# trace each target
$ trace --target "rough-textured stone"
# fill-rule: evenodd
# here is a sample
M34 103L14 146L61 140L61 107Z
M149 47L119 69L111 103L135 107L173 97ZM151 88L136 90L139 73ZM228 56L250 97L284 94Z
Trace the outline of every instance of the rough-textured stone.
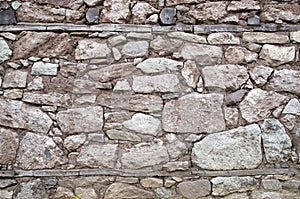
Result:
M168 8L163 8L160 13L159 17L162 24L168 25L175 24L176 20L175 15L176 17L176 10L175 8L167 7Z
M193 132L207 132L209 133L224 130L225 128L225 123L223 113L221 107L223 103L223 96L218 94L204 94L192 93L182 97L177 100L173 100L166 103L163 111L162 120L164 130L170 132L186 133ZM193 107L192 109L189 107Z
M299 195L298 193L288 192L283 192L283 193L267 191L258 190L254 190L251 194L251 197L257 199L264 199L268 198L275 199L299 199Z
M139 144L132 148L126 149L126 150L122 155L120 160L123 168L132 169L139 169L145 167L154 166L159 164L164 163L169 161L169 156L167 150L165 146L163 146L161 140L156 143L147 144L143 143Z
M12 54L12 50L9 47L6 41L1 37L0 38L0 63L1 63L9 59Z
M161 123L159 119L155 118L152 116L141 113L135 113L137 114L133 115L131 119L124 122L123 123L124 127L126 127L126 128L142 134L147 134L156 136L159 131L161 128Z
M104 1L102 0L84 0L85 3L89 6L95 6L100 4Z
M266 119L261 126L262 133L262 137L263 145L267 161L271 163L277 163L284 162L288 161L291 155L291 149L292 145L290 137L287 134L284 127L278 120L274 119Z
M166 144L167 150L169 154L170 158L175 159L177 159L183 155L188 153L188 149L185 143L181 142L176 136L175 134L167 134L166 136L167 142Z
M81 199L97 199L99 198L96 192L93 188L85 188L77 187L75 191L75 194L81 197L79 198Z
M270 116L272 110L287 102L288 101L288 97L282 95L272 91L266 91L259 89L252 89L241 103L239 107L241 112L242 117L248 122L250 123L259 121L263 120L269 116Z
M183 41L177 39L173 39L165 38L161 36L157 36L155 39L150 42L150 47L157 51L159 55L165 55L170 53L177 52L180 47L183 43Z
M155 196L152 192L144 190L132 185L130 185L123 183L114 183L110 185L107 190L106 190L104 199L114 199L118 198L123 199L136 199L140 198L147 199L151 199L155 198Z
M215 66L208 66L202 69L202 77L204 78L205 86L206 88L211 89L215 88L235 90L239 89L242 85L246 83L249 77L247 70L244 66L236 65L217 65Z
M11 164L14 160L16 156L19 143L18 134L15 132L11 130L3 128L0 128L0 152L1 150L0 157L0 164Z
M199 142L195 143L192 153L192 161L198 166L203 169L216 170L248 169L253 169L259 166L262 160L261 141L261 131L258 125L255 124L247 126L209 135Z
M132 88L135 92L140 93L150 93L155 92L166 93L179 91L179 80L177 76L173 74L161 74L163 75L149 76L133 76L133 81Z
M112 129L107 131L106 132L107 135L110 139L114 140L131 141L136 142L140 142L141 140L141 138L137 135L136 134L125 131L118 130Z
M193 181L183 182L179 183L177 187L179 193L185 197L185 198L192 199L196 199L200 197L208 196L210 194L211 190L211 185L209 181L207 180L196 180L198 181Z
M122 0L107 0L105 1L104 2L104 8L101 13L100 18L102 22L120 23L124 23L127 19L130 13L129 6L130 8L130 2L132 1Z
M223 2L209 2L207 3L197 4L195 8L190 10L189 13L192 16L196 19L202 22L209 21L215 21L219 20L227 15L227 13L226 9L227 5Z
M272 66L277 66L288 63L293 62L295 58L296 51L294 46L288 47L282 46L278 46L267 44L263 45L263 46L259 55L260 58L264 60L266 64L268 64Z
M280 181L275 179L263 179L262 182L262 187L266 190L281 191L282 189L282 187Z
M216 64L221 63L222 59L222 50L221 48L216 46L212 46L200 44L187 44L189 43L185 44L184 45L181 51L181 54L184 59L193 60L202 65L212 65Z
M14 192L12 191L4 190L0 190L0 194L2 198L3 199L12 199L13 197Z
M15 47L13 57L16 59L27 58L31 56L44 57L57 57L66 55L71 53L73 49L73 42L69 34L65 33L60 34L49 32L26 32L21 34L22 37L15 43Z
M78 45L75 50L75 59L77 60L81 60L97 58L106 58L111 52L112 51L108 48L107 44L98 42L93 40L89 40L85 39L86 40L82 40L78 41Z
M247 191L246 193L233 193L226 196L222 197L222 199L249 199L249 196L247 195Z
M126 43L123 47L121 53L125 55L127 57L131 58L140 57L144 56L148 54L149 43L146 41L133 41Z
M277 20L282 20L284 21L296 23L300 21L300 15L298 11L300 9L300 5L296 3L276 3L278 4L266 5L264 6L263 11L261 14L261 18L263 22L273 22Z
M171 71L178 71L183 65L183 63L181 62L166 58L149 58L142 62L135 67L140 69L145 73L157 73L166 71L170 70Z
M196 88L200 75L200 71L199 71L195 62L189 60L184 63L184 67L181 71L181 75L183 76L186 81L187 85L193 88Z
M257 32L247 32L243 33L243 40L249 42L267 44L265 43L276 44L281 44L290 43L289 37L287 35L283 35L275 33Z
M209 35L208 35L207 39L209 44L240 44L240 42L239 38L234 36L232 33L228 32L224 32L220 33L212 33Z
M244 97L247 92L247 90L243 89L241 89L234 92L230 93L227 93L225 97L225 101L226 105L235 105L242 101Z
M67 162L67 160L63 152L54 142L51 137L44 135L40 135L29 132L25 134L25 135L21 141L20 144L17 157L17 162L18 166L22 169L40 169L53 168L57 165L61 165Z
M117 81L116 85L114 86L113 91L130 91L131 89L131 87L128 81L126 80L119 80L121 81Z
M157 96L151 95L142 95L138 94L134 95L116 94L100 94L97 98L97 102L99 105L106 106L112 108L117 108L134 111L143 112L152 112L161 111L163 106L163 102L161 98Z
M231 1L227 8L228 11L233 11L250 10L259 10L261 9L259 3L261 2L257 1L254 1L243 0L239 1Z
M89 8L86 13L86 16L85 17L88 23L93 24L97 24L99 21L99 16L100 12L99 8Z
M24 92L23 96L22 101L34 104L43 105L63 106L65 106L69 105L71 101L71 97L69 94L51 93L43 94L27 92Z
M17 181L14 179L0 179L0 187L1 189L9 187L17 184Z
M17 194L15 198L17 199L32 198L41 198L48 199L48 197L46 193L46 191L40 179L36 179L28 182L24 182L20 183L20 192L18 193Z
M217 177L212 179L211 181L213 185L212 186L212 195L217 196L223 196L227 195L231 193L240 192L244 192L257 189L258 185L258 180L255 179L255 178L247 176L243 177Z
M249 71L249 73L251 77L254 81L256 85L261 86L262 86L267 83L267 82L269 78L273 72L274 70L272 68L260 65L257 65Z
M73 135L69 136L64 139L64 143L63 144L65 148L69 151L71 151L75 150L81 146L85 141L86 140L86 136L85 134L81 134L79 135Z
M118 145L114 144L101 144L93 145L95 144L91 145L83 146L81 150L77 159L77 163L81 165L81 166L97 168L101 167L108 168L113 168L117 159L117 155Z
M300 71L295 70L283 69L281 70L277 70L275 71L273 76L269 83L268 85L267 83L267 90L282 91L294 93L298 95L300 94L300 90L297 88L300 88Z
M21 99L23 95L23 91L20 89L6 89L4 92L3 96L8 99Z
M14 71L10 71L5 74L3 82L3 88L25 88L26 86L27 76L28 72L24 71L16 70L12 70Z
M174 6L180 4L185 4L200 3L205 2L205 0L166 0L166 2L165 2L167 6Z
M96 132L101 131L103 124L103 111L102 107L98 106L93 107L69 109L65 111L61 111L57 113L57 120L58 124L63 132L67 134L71 134L85 132Z
M181 161L177 161L173 162L168 162L167 164L163 165L163 168L167 170L168 172L179 171L184 171L189 169L189 162L187 161L179 162Z
M167 34L168 37L176 39L180 39L184 41L196 43L200 43L204 44L207 43L206 37L204 36L202 36L194 34L183 32L171 32Z
M230 46L232 47L228 47L225 52L225 59L229 62L227 63L234 64L239 64L244 63L245 59L245 54L242 47L238 47Z
M0 124L7 127L25 129L46 134L49 131L52 124L52 121L48 115L43 112L38 108L25 104L23 102L11 100L5 100L0 98L0 108L2 112L0 116Z
M137 2L133 7L131 10L133 17L133 23L139 23L137 24L144 23L149 15L154 13L158 13L159 11L150 5L149 3L145 2Z
M282 113L285 114L291 114L295 115L300 116L300 102L295 98L293 99L291 99L285 107Z
M298 32L291 32L290 35L291 40L296 42L299 43L300 43L300 31L296 31Z
M124 76L130 75L134 70L135 72L135 67L133 63L129 62L131 63L126 63L114 64L98 69L89 71L88 74L93 80L103 82L107 82L120 78Z
M58 64L47 63L41 62L37 62L33 64L31 72L31 75L46 75L53 76L57 75L57 71L59 66Z
M237 108L232 108L226 107L224 111L225 118L226 124L226 126L230 128L238 126L239 118L239 112Z
M0 10L0 25L8 25L15 24L16 22L16 20L14 12L11 8L2 10Z
M155 188L162 187L163 185L163 179L155 178L144 178L146 179L142 179L140 182L143 187L150 188Z

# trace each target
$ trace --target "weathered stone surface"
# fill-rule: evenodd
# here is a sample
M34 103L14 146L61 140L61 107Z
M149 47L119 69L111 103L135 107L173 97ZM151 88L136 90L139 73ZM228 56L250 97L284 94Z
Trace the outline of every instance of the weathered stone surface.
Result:
M166 7L168 8L163 8L160 13L159 17L162 24L168 25L175 24L176 20L175 15L176 17L176 9L171 7Z
M3 88L25 88L26 86L27 76L28 72L24 71L17 70L13 70L8 72L7 72L4 77L3 84Z
M228 93L227 93L225 97L225 101L226 105L235 105L242 101L244 97L247 92L247 90L243 89L241 89L234 92Z
M163 106L163 102L161 98L157 96L151 95L144 95L138 94L134 95L116 94L100 94L97 98L97 102L99 105L106 106L112 108L117 108L134 111L147 112L152 112L161 111Z
M173 100L166 103L163 112L162 116L163 130L170 132L184 133L195 132L207 132L209 133L224 130L225 128L225 123L223 113L221 107L223 103L223 96L218 94L204 94L192 93L182 97L177 100ZM190 108L193 107L193 109Z
M159 119L155 118L152 116L141 113L135 113L137 114L133 115L131 119L124 122L123 123L124 127L126 127L126 128L142 134L147 134L151 135L156 136L159 131L160 131L161 127L161 123Z
M174 92L179 91L179 80L177 76L178 75L170 74L161 74L163 75L149 76L133 76L133 81L132 88L135 92L140 93L147 93L158 92L163 93Z
M192 199L197 199L197 198L206 196L210 195L211 189L211 185L209 181L207 180L196 180L198 181L193 181L183 182L179 183L177 187L179 193L185 197L185 198Z
M141 138L137 135L136 134L125 131L118 130L112 129L111 130L107 130L106 133L109 138L113 140L120 140L125 141L140 142L141 140Z
M0 116L0 124L7 127L25 129L46 134L49 131L52 124L52 120L50 119L48 115L43 112L38 108L22 103L24 102L9 100L5 100L0 98L0 109L2 110L2 114Z
M157 36L155 39L150 42L150 47L157 51L159 55L165 55L170 53L177 52L180 47L183 43L183 41L177 39L173 39L165 38L161 36Z
M11 8L2 10L0 10L0 20L1 18L0 23L2 25L8 25L15 24L16 22L16 20L14 12ZM3 6L3 3L2 4Z
M143 187L150 188L155 188L162 187L163 185L163 179L155 178L144 178L146 179L142 179L140 182Z
M169 6L174 6L180 4L185 4L200 3L205 2L205 0L166 0L166 5Z
M69 34L65 33L60 34L47 32L27 32L20 34L23 36L15 43L15 47L13 57L16 59L27 58L31 56L44 57L57 57L66 55L71 53L73 49L73 42Z
M183 62L181 62L166 58L149 58L142 62L135 67L140 69L145 73L157 73L166 71L170 70L171 71L177 71L183 66Z
M106 82L111 81L115 79L122 78L120 77L126 76L132 73L135 69L134 64L132 63L121 63L119 64L113 64L99 69L90 71L88 74L93 80L102 82Z
M216 64L221 63L222 59L222 50L221 48L216 46L212 46L200 44L187 44L189 43L185 44L184 45L181 51L181 54L184 59L193 60L202 65L212 65Z
M167 170L168 172L179 171L184 171L189 169L189 162L187 161L179 162L181 161L177 161L173 162L168 162L167 164L163 165L163 168Z
M12 50L9 47L6 41L1 37L0 38L0 63L1 63L9 59L12 54Z
M143 143L136 145L132 148L126 149L126 150L122 155L120 160L123 168L130 169L138 169L146 167L153 166L163 163L168 162L169 160L169 156L166 147L162 145L164 144L160 140L156 143Z
M263 179L262 182L262 187L266 190L281 191L282 189L282 187L280 181L275 179Z
M200 71L199 71L195 62L189 60L184 63L184 67L181 71L181 75L183 76L186 81L187 85L193 88L196 88L200 75Z
M258 1L254 1L242 0L240 1L231 1L227 8L228 11L233 11L250 10L260 10L261 8L259 4L261 3Z
M291 114L295 115L300 116L300 102L295 98L293 99L291 99L285 107L282 113L285 114Z
M292 152L291 149L292 145L290 137L287 134L284 127L278 120L274 119L266 119L261 126L262 133L262 137L263 145L267 161L271 163L277 163L284 162L288 161L290 157Z
M234 64L240 64L244 63L245 59L245 54L242 47L239 47L231 46L227 48L225 52L225 59L229 62L227 63Z
M239 38L234 36L232 33L228 32L224 32L220 33L212 33L209 35L208 35L207 39L209 44L240 44L240 42Z
M54 92L52 93L43 94L27 92L24 92L23 96L22 101L34 104L43 105L47 105L64 106L68 106L71 102L71 96L68 94L62 94Z
M6 89L3 94L4 97L8 99L21 99L23 95L23 90L19 89Z
M79 108L69 109L65 111L61 111L57 113L57 120L58 124L63 132L67 134L71 134L84 132L88 133L89 132L97 132L101 130L103 125L103 110L101 106L94 106L96 107Z
M80 134L78 135L73 135L69 136L64 139L64 143L63 144L65 148L69 151L71 151L75 150L81 146L85 141L86 139L86 135L84 134Z
M272 68L260 65L257 65L249 71L249 73L251 77L254 81L256 85L261 86L262 86L267 83L267 82L269 78L273 72L274 70Z
M40 135L29 132L25 134L25 135L21 141L19 146L17 158L16 162L17 162L19 168L24 169L40 169L53 168L57 165L61 165L67 162L67 158L65 157L63 152L54 142L51 137L44 135Z
M96 192L93 188L85 188L77 187L75 191L75 194L80 196L80 199L97 199L99 198Z
M111 52L106 43L101 43L93 40L89 40L86 39L78 41L78 45L75 50L75 59L77 60L81 60L97 58L106 58Z
M167 34L168 37L176 39L180 39L184 41L196 43L200 43L205 44L207 43L206 37L204 36L202 36L194 34L183 32L171 32Z
M211 89L215 88L235 90L239 89L242 85L246 83L249 77L247 70L244 66L236 65L217 65L215 66L208 66L202 69L202 77L204 78L205 86L206 88Z
M248 169L253 169L259 166L262 160L261 141L261 131L258 125L255 124L247 126L209 135L199 142L195 143L192 152L192 161L198 166L203 169L216 170ZM240 150L235 150L238 148Z
M259 121L263 120L269 116L271 114L272 110L287 102L288 101L288 97L282 95L272 91L266 91L259 89L252 89L241 103L239 107L241 112L242 117L248 122L250 123Z
M43 79L42 77L36 76L38 77L34 77L31 82L28 83L28 85L27 89L30 90L40 90L44 88Z
M239 112L237 108L233 108L227 107L224 109L224 113L226 124L226 126L230 128L235 127L239 126L238 125L239 119Z
M99 8L88 8L88 9L85 16L86 19L89 24L97 24L99 22L99 18L100 10Z
M233 193L226 196L222 197L222 199L249 199L249 196L247 195L247 191L246 193Z
M20 187L21 187L19 194L18 192L15 198L17 199L32 198L43 198L48 199L48 195L47 197L46 191L40 179L36 179L28 182L24 182L20 183Z
M17 184L17 181L14 179L0 179L0 187L1 189L9 187Z
M276 4L272 4L272 6L268 5L265 5L261 14L261 18L263 22L273 22L277 20L282 20L284 21L296 23L300 21L300 15L298 11L300 9L300 5L296 3L278 3Z
M267 44L265 43L276 44L281 44L290 43L289 37L287 35L283 35L276 33L257 32L256 32L247 32L243 33L243 40L249 42Z
M246 177L217 177L212 179L211 181L213 185L212 186L212 195L217 196L223 196L227 195L231 193L240 192L244 192L257 189L258 187L258 180L255 179L255 178L248 176L244 176Z
M131 89L131 87L128 81L126 80L119 80L121 81L117 81L116 85L114 86L113 91L130 91Z
M4 190L0 190L0 194L2 198L3 199L12 199L13 197L14 192L12 191Z
M118 198L129 199L136 199L140 198L147 199L151 199L155 198L155 194L154 196L153 192L147 191L144 190L136 187L137 186L130 185L123 183L112 183L108 188L105 193L104 199L114 199Z
M227 13L226 9L227 5L222 2L209 2L207 3L197 4L195 8L190 10L188 13L192 16L199 21L203 22L208 21L216 21L221 19L227 15Z
M298 193L288 192L281 192L283 193L277 192L266 191L258 190L254 190L251 195L252 198L259 199L267 199L265 198L279 199L283 198L284 199L288 199L292 198L295 199L299 199L299 195Z
M132 1L122 0L108 0L104 1L104 8L101 13L100 18L102 22L121 23L127 22L126 21L130 13L129 6L130 8L130 2Z
M77 159L77 163L82 166L88 167L99 168L113 168L118 157L117 156L118 145L114 144L99 144L95 145L89 144L91 145L83 146L82 148Z
M84 0L85 3L89 6L95 6L100 4L104 1L102 0Z
M181 142L176 136L175 134L167 134L166 137L167 140L166 145L169 156L174 160L175 159L177 159L183 155L188 153L188 149L185 143Z
M293 62L295 58L296 51L294 46L290 47L280 46L276 46L274 45L264 44L259 55L259 57L265 61L265 63L270 65L271 66L277 66L288 63Z
M41 62L37 62L33 64L31 72L31 75L46 75L53 76L57 75L57 71L59 66L58 64L47 63Z
M125 55L127 57L131 58L140 57L144 56L148 54L149 44L147 41L132 41L127 43L122 47L121 53Z
M108 42L113 46L121 45L122 44L126 43L127 39L125 36L121 35L116 35L118 36L110 37L108 40Z
M16 156L19 143L18 134L15 132L11 130L3 128L0 128L0 152L1 150L0 157L0 164L12 164Z
M131 10L133 19L133 23L137 24L145 23L146 20L149 15L154 13L158 13L160 11L150 5L149 3L145 2L137 2L133 7Z
M277 70L275 71L273 76L269 83L268 85L267 83L267 90L282 91L294 93L298 95L300 94L300 90L297 88L300 88L300 71L295 70L283 69L281 70Z
M290 35L291 40L296 42L299 43L300 43L300 31L296 31L298 32L291 32Z
M46 8L45 6L41 6L30 2L24 2L20 8L16 11L16 16L19 21L28 22L63 22L65 18L65 15L66 9L62 8Z

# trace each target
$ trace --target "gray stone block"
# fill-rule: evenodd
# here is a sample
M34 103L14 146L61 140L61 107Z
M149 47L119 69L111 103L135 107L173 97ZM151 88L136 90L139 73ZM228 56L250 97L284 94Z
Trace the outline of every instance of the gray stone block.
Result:
M176 23L176 9L174 8L163 8L159 16L161 23L165 25L171 25Z

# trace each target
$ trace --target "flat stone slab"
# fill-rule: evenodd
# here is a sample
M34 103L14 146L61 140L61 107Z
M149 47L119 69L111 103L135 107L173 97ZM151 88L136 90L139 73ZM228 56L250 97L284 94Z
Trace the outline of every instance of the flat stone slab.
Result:
M284 64L293 62L295 58L296 53L296 49L295 46L288 47L284 46L277 46L268 44L264 44L262 48L259 55L259 58L263 59L265 63L271 66L278 66Z
M13 163L16 156L18 147L19 145L19 141L17 132L15 132L9 129L4 128L0 128L0 149L1 153L0 154L0 164L11 164Z
M204 94L192 93L182 97L177 100L172 100L166 103L163 110L162 117L163 129L168 132L186 133L195 132L207 132L209 133L221 131L225 129L225 124L224 117L222 109L223 100L223 96L219 94Z
M183 68L183 62L181 62L166 58L149 58L145 60L137 65L136 68L140 69L145 73L157 73L166 71L170 70L171 71L178 71L182 66Z
M254 124L243 127L241 127L227 131L222 132L208 135L202 140L194 144L192 151L192 162L202 169L215 170L222 170L245 169L253 169L257 167L261 164L262 159L261 142L261 131L258 125Z

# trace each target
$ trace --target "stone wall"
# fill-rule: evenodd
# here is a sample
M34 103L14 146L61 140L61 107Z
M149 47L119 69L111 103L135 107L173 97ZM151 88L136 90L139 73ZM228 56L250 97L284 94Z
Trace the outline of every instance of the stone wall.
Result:
M0 1L0 125L0 199L72 199L110 199L127 198L195 199L199 198L252 199L278 198L300 199L300 64L299 59L300 37L300 1L253 1L155 0L141 1L109 0L22 0L18 1Z

